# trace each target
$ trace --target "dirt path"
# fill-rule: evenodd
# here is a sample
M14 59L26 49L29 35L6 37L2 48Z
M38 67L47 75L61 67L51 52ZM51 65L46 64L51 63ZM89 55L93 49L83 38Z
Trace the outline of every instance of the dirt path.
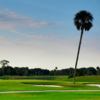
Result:
M37 91L39 90L35 91L1 91L0 94L7 94L20 93L33 93L46 92L100 92L100 90L43 90Z

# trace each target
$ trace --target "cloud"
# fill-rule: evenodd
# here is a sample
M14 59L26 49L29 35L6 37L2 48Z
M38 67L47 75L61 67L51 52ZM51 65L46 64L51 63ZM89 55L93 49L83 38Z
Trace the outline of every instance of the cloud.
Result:
M22 39L18 41L18 40L14 42L6 37L0 37L0 58L5 59L5 58L11 62L11 65L16 66L27 66L41 67L43 68L47 66L48 69L48 67L50 68L56 66L60 67L61 68L70 67L74 66L75 61L76 57L77 50L78 44L78 40L72 39L65 39L60 40L55 37L55 39L53 36L53 38L49 36L50 37L45 37L41 35L32 35L34 36L25 38L25 40ZM83 41L83 43L81 49L79 62L78 66L95 66L100 65L100 60L99 62L100 56L100 54L98 48L99 45L92 45L92 43L89 41ZM89 44L91 43L91 45ZM94 49L95 47L95 51Z
M55 23L48 22L46 21L36 20L29 17L24 16L16 13L17 12L9 11L8 9L4 10L6 9L2 10L0 10L0 29L10 29L8 30L13 29L17 29L21 28L19 29L28 28L34 28L32 29L37 28L42 28L50 26L51 26Z
M55 66L59 66L58 65L62 66L66 65L66 60L70 61L69 60L71 55L69 55L73 53L71 52L73 49L70 50L70 47L69 40L63 41L62 39L61 41L56 39L56 38L57 37L53 38L49 36L49 39L48 37L44 37L40 35L39 37L35 35L36 36L31 37L26 41L20 40L22 41L16 41L16 43L15 43L9 39L1 37L0 40L0 52L1 50L0 54L0 58L5 59L5 58L9 60L10 62L11 60L11 65L18 66L16 65L21 66L26 66L24 65L40 67L44 66L44 67L46 66L48 67L53 66L51 67ZM15 63L12 63L13 62Z
M15 28L15 26L14 25L7 22L0 22L0 29L5 30L14 30Z
M10 32L8 31L4 32L4 36L3 34L4 37L0 37L0 58L5 59L5 58L13 62L11 65L26 66L24 65L32 66L36 65L37 66L58 66L66 67L74 66L74 64L76 56L77 48L79 39L72 38L66 37L60 37L59 39L59 33L49 33L45 34L32 32L28 31L30 30L24 31L24 29L28 29L45 28L55 25L55 23L51 23L46 21L38 21L33 19L29 17L26 17L17 13L7 10L0 10L0 29L5 30L10 30ZM100 43L98 36L98 39L96 38L94 43L92 38L92 42L87 39L88 41L83 41L81 50L80 54L80 58L79 65L83 65L81 66L100 64L99 60L100 56L99 50L100 52L100 46L97 44ZM22 29L23 30L18 30L18 29ZM5 36L5 33L6 34L8 35ZM6 36L8 36L9 34L9 37Z
M13 41L12 41L6 37L4 37L0 36L0 49L1 47L3 50L5 47L7 51L7 48L12 47L10 46L15 45ZM4 50L4 51L5 51L6 50Z

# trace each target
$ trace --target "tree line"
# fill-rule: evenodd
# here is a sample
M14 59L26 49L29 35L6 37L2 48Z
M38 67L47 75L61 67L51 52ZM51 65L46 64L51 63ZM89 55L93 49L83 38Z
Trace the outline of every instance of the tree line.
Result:
M51 70L39 68L31 68L31 69L27 67L13 67L7 64L10 62L6 60L2 60L1 62L0 60L0 64L3 66L0 68L0 76L8 75L15 76L26 76L41 75L66 75L70 77L73 77L74 73L75 68L74 70L74 68L69 68L58 70L58 69L56 66L54 70ZM80 76L93 75L100 75L100 67L95 67L97 68L91 67L81 67L83 68L78 68L76 71L76 76Z
M13 75L18 76L16 75L21 76L26 76L41 75L68 75L69 77L73 77L74 72L74 68L69 68L58 70L59 69L54 70L56 69L52 70L38 68L30 69L27 67L17 67L7 66L5 67L0 68L0 76L7 75ZM100 67L95 67L97 68L92 67L84 68L86 67L82 68L79 68L78 67L76 76L80 76L93 75L100 75Z

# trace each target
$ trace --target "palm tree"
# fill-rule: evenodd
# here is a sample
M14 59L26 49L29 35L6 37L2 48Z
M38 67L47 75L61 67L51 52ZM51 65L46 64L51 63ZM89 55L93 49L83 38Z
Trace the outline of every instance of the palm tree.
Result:
M74 19L74 23L77 29L81 31L81 33L79 43L77 54L75 65L74 76L74 85L75 83L76 73L78 61L79 57L80 49L82 41L82 39L84 31L89 31L93 25L92 26L93 17L91 13L87 11L84 10L79 12L75 15Z

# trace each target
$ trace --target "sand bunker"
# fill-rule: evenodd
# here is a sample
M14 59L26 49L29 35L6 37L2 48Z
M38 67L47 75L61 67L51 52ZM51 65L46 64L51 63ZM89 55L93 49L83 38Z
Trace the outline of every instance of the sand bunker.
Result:
M95 86L100 88L100 84L87 84L87 86Z
M34 85L32 86L36 86L47 87L61 87L63 86L55 85Z

